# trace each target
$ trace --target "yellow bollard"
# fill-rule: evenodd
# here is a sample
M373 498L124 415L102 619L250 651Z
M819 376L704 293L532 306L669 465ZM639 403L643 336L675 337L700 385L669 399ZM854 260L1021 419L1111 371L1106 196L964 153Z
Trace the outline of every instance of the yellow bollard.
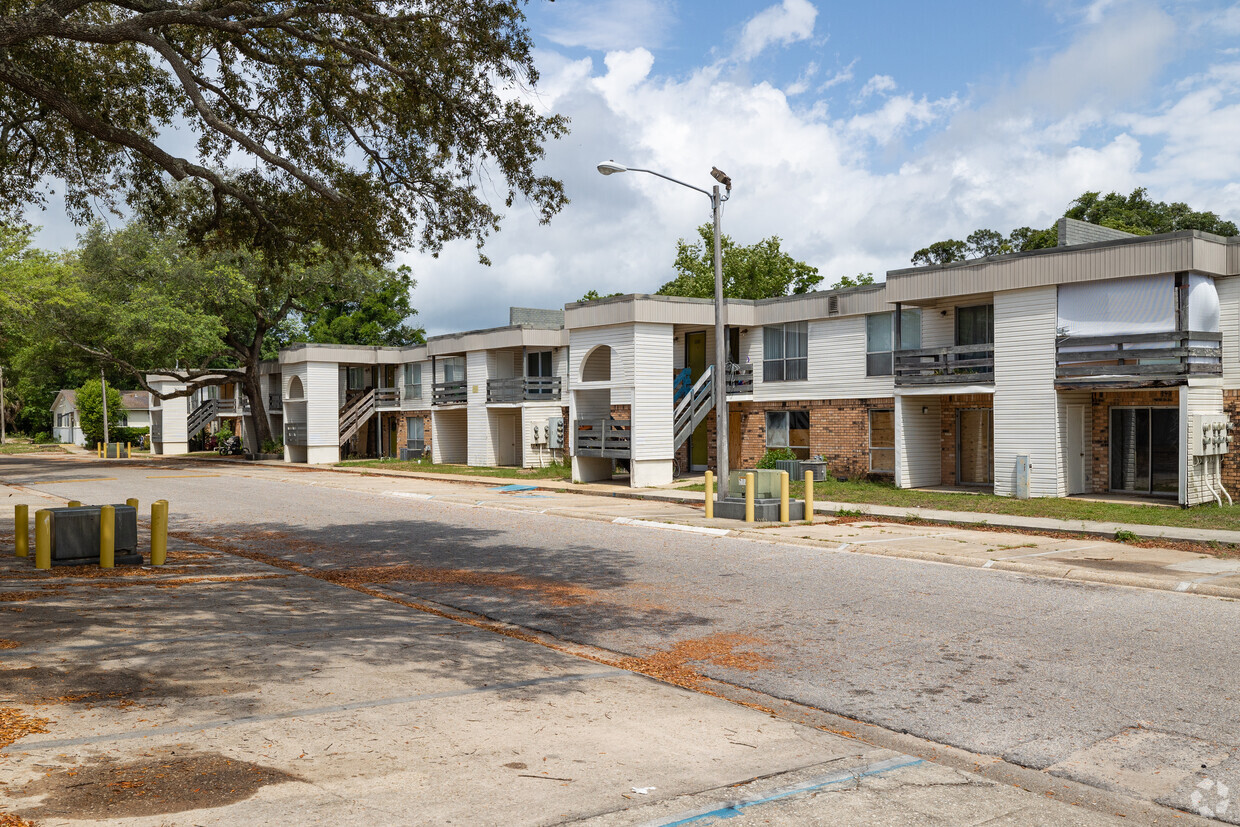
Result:
M36 539L35 550L35 566L39 569L51 569L51 550L50 546L51 536L51 515L48 510L40 509L35 513L35 535Z
M160 500L152 503L150 529L151 533L150 548L150 565L155 566L165 565L167 549L168 507L167 500Z
M98 443L98 457L102 459L103 457L103 445L102 443Z
M17 504L15 508L15 553L17 557L27 557L29 552L29 506L25 504Z
M76 500L70 500L67 504L67 506L72 508L81 507L82 503Z
M807 524L813 524L814 494L814 476L812 471L806 471L804 480L805 492L804 498L805 504L805 512L804 517Z
M752 471L745 474L746 485L745 500L745 522L752 523L755 521L755 507L754 503L755 487L755 475Z
M126 445L126 457L127 459L131 458L131 444L127 442Z
M790 511L789 496L789 473L786 471L780 471L780 522L785 523L789 522Z
M714 513L713 503L714 495L714 473L708 469L705 473L705 515L706 519L713 519Z
M113 568L115 564L115 508L110 505L103 505L100 510L100 568Z
M126 501L126 505L133 507L136 511L139 507L139 500L136 498L128 498Z

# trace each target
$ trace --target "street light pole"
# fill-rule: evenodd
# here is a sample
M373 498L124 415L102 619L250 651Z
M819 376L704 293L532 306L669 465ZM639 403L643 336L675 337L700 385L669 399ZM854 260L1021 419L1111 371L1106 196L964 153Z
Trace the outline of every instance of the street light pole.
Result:
M718 475L717 499L722 500L728 496L728 422L726 388L727 375L725 310L723 284L720 223L722 204L730 198L732 183L729 177L713 166L710 174L718 183L709 191L652 170L629 167L612 161L606 161L597 165L598 171L604 175L630 171L645 172L707 195L711 202L713 226L713 260L715 284L715 370L714 385L716 424L716 468ZM726 193L721 194L719 183L724 185Z

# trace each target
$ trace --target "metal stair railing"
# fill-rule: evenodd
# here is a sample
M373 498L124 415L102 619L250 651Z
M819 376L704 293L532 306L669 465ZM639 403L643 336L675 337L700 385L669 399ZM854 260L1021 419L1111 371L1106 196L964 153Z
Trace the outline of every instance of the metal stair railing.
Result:
M674 447L679 448L703 420L714 406L714 366L712 365L702 374L692 388L676 406L674 410L673 419Z
M687 366L675 374L674 383L673 403L678 403L690 390L692 385L691 374L691 369Z
M360 429L374 411L376 406L375 392L373 389L357 397L340 412L339 444L343 445Z
M217 416L219 407L217 399L206 399L191 412L187 418L187 436L193 436Z

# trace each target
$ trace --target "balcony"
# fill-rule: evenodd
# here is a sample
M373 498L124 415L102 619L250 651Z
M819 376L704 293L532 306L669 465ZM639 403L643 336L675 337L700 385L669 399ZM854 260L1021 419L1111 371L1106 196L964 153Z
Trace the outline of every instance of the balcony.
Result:
M730 395L735 394L753 394L753 378L754 372L752 364L742 364L728 363L726 370L726 393Z
M268 401L268 412L281 412L283 407L283 400L281 394L276 393L274 394L269 394Z
M552 402L561 400L561 377L516 377L518 378L487 380L487 403L520 403L526 401L543 401Z
M375 407L378 409L397 409L400 405L400 394L397 388L378 388L374 391L375 397Z
M631 420L576 420L574 424L576 437L573 455L581 457L595 457L619 459L628 459L631 455L631 445L632 425Z
M895 351L894 356L894 381L897 386L953 385L958 384L985 384L994 382L994 344L972 344L950 347Z
M464 379L446 382L437 382L433 384L433 390L432 405L437 406L467 404L467 383Z
M421 384L404 384L402 392L402 398L405 402L409 402L421 400L422 396L422 388Z
M306 446L308 436L306 423L302 422L287 422L284 426L284 444L291 446Z
M1101 337L1062 337L1057 342L1056 365L1056 388L1084 389L1167 387L1186 384L1190 376L1222 376L1222 338L1219 332L1172 331L1172 332Z

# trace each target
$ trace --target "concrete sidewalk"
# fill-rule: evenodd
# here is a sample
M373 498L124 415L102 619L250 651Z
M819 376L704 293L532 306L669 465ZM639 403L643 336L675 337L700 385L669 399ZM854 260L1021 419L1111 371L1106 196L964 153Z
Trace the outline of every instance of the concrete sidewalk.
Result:
M429 612L379 587L357 587L173 539L169 567L38 571L10 556L0 562L0 616L20 620L5 624L0 692L5 737L16 741L0 750L0 810L52 826L99 822L122 825L298 824L710 824L743 813L773 824L1041 824L1198 823L1197 818L1055 780L1032 792L904 752L879 747L619 669L602 650L581 656L524 632Z

